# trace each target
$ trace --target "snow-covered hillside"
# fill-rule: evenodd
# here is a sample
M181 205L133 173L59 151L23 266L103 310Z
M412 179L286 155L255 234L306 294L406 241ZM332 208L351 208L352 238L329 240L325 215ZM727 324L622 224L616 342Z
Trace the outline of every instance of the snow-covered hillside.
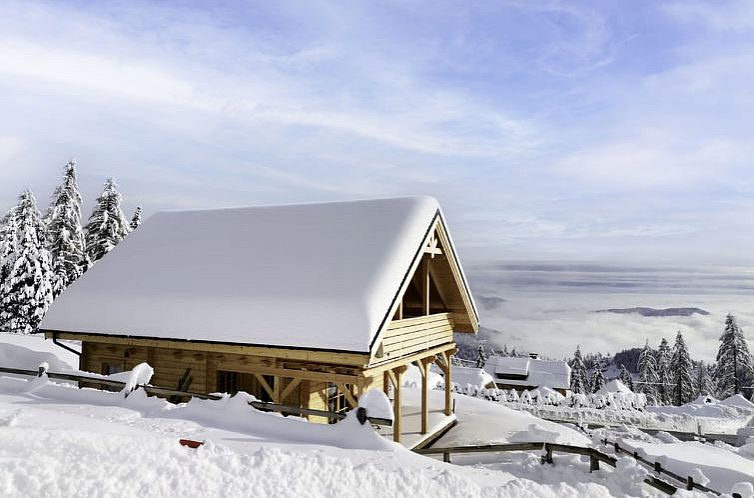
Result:
M382 437L350 417L334 425L309 424L297 418L255 411L247 405L248 396L243 394L217 401L194 400L176 406L137 390L128 396L52 382L46 379L3 376L0 385L0 496L13 498L33 496L64 497L121 496L130 497L173 496L353 496L492 496L597 497L658 495L639 484L646 473L627 458L620 460L619 470L605 469L589 474L587 465L577 457L558 455L553 466L541 466L538 454L524 453L458 458L455 466L417 455ZM443 445L523 441L556 441L579 445L591 444L579 431L483 400L456 394L456 414L461 422L441 441ZM38 338L13 336L11 346L0 335L0 355L26 365L56 352ZM178 444L181 437L206 442L195 450ZM406 389L406 405L419 397L418 390Z

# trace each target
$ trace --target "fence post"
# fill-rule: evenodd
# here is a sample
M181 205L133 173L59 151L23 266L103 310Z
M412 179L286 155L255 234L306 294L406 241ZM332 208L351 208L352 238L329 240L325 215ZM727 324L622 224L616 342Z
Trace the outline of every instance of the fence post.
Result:
M449 452L443 452L443 462L450 463L451 463L450 454Z
M592 454L590 454L590 472L591 472L599 470L599 460Z
M692 475L687 477L686 489L689 490L693 490L694 488L694 483Z
M548 443L544 443L544 449L545 453L542 457L542 463L546 463L551 464L553 463L552 450Z
M656 461L655 463L654 461L654 470L659 473L662 473L662 468L660 462Z

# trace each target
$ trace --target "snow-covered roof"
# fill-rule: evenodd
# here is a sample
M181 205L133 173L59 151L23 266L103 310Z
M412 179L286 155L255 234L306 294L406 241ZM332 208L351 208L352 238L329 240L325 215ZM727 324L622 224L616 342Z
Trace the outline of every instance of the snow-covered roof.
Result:
M617 379L613 379L600 388L596 393L596 394L619 393L633 393L621 380Z
M492 376L497 383L515 386L530 387L548 387L556 389L570 389L570 368L565 361L551 361L522 357L491 356L485 361L484 370Z
M391 307L434 222L442 217L438 202L430 196L373 200L225 209L159 212L151 217L59 296L40 325L40 330L75 332L363 352L369 352L374 340L389 321ZM476 314L469 294L470 309L463 310L465 321L476 324ZM468 294L465 280L457 284ZM456 255L450 246L448 258Z
M453 365L451 368L451 381L461 386L472 385L478 388L486 387L494 384L494 378L481 368L457 366Z

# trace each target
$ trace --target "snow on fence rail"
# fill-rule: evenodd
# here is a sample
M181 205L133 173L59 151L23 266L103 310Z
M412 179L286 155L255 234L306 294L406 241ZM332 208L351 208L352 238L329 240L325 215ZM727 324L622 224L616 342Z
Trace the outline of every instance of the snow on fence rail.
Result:
M417 453L425 455L442 454L444 462L450 463L450 455L454 453L479 453L525 451L543 451L542 463L553 463L552 453L556 452L589 456L590 472L599 470L599 463L602 462L612 467L617 467L617 459L594 448L547 442L531 442L529 443L518 443L424 448L412 450ZM620 447L618 443L609 442L606 438L602 443L613 448L617 454L624 453L661 474L665 474L679 482L688 490L696 490L712 493L719 496L721 493L698 483L691 476L683 477L667 469L663 468L659 462L650 462L636 453ZM649 485L672 496L679 488L655 476L648 476L643 481ZM732 493L733 498L742 498L736 493Z
M720 435L733 434L746 422L740 417L728 418L700 417L689 414L658 411L661 407L647 407L645 395L630 393L608 393L604 395L574 395L564 396L548 388L543 388L524 392L520 394L516 391L493 388L481 388L469 384L465 386L453 383L453 390L458 393L498 403L513 409L524 411L544 419L561 422L570 422L580 426L588 424L606 426L633 425L646 430L657 430L677 432L698 435Z
M126 397L134 390L140 388L152 395L187 397L209 400L218 400L224 397L220 395L178 390L141 383L114 380L106 376L94 375L83 375L63 373L48 372L47 367L43 363L38 370L34 370L0 367L0 373L41 377L45 375L51 379L85 382L91 384L117 388L123 392ZM325 417L331 420L341 420L346 418L346 414L259 401L250 401L249 405L258 410L279 412L284 414L301 415L308 415ZM358 407L357 412L357 417L362 424L368 421L375 425L392 426L392 419L369 416L363 407Z

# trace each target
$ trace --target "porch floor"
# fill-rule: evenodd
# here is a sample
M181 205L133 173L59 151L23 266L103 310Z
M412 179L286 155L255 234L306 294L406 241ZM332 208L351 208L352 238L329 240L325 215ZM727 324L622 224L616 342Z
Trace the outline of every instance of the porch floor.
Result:
M401 444L410 450L419 447L426 442L436 437L455 424L457 420L454 413L447 417L444 413L444 393L440 391L429 391L429 397L428 431L425 435L420 433L421 423L420 411L421 405L420 390L415 388L408 388L404 386L402 390L403 401L402 406L402 431ZM382 427L378 429L378 433L392 440L393 436L393 427Z

